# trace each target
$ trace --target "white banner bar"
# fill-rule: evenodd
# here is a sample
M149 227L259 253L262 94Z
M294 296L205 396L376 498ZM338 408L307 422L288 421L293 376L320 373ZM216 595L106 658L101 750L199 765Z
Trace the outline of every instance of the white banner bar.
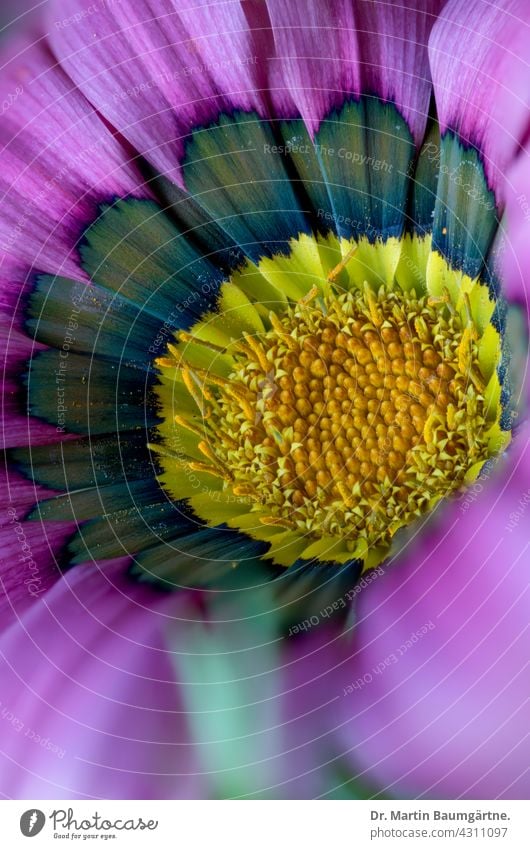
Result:
M527 849L530 845L530 820L527 802L455 801L362 801L76 801L72 802L22 801L0 801L0 821L1 845L6 848L87 845L126 847L181 847L203 849L228 846L233 849L276 849L330 847L358 849L399 846L409 849L434 849L438 847L489 847Z

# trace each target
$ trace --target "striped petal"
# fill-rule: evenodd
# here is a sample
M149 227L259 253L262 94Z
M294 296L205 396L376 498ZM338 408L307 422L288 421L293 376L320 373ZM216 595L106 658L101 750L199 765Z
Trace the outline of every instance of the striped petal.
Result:
M88 98L165 180L189 191L210 222L215 220L225 233L225 241L241 245L248 256L259 255L308 227L303 207L291 182L288 166L283 156L265 156L263 151L276 145L274 129L265 119L270 111L265 82L266 54L271 38L264 29L254 33L246 17L244 2L150 2L142 0L131 8L118 4L103 4L90 18L82 14L83 0L55 4L75 18L68 27L56 27L50 38L63 66ZM91 35L95 26L99 35L95 41ZM175 204L178 215L181 202L180 197Z
M58 65L44 43L23 43L4 65L0 78L0 101L11 104L3 114L0 129L0 250L31 266L37 265L41 270L69 275L76 279L87 280L77 263L76 247L84 229L96 217L99 203L132 194L145 196L144 179L130 162L124 148Z
M53 46L64 67L88 98L162 175L190 192L196 202L248 256L254 259L284 248L289 237L303 232L332 229L347 237L360 231L385 238L402 232L414 142L419 148L426 126L431 88L425 43L441 2L434 0L417 8L404 3L334 4L329 9L310 3L277 4L219 3L189 7L187 3L138 3L132 13L116 4L105 6L88 16L81 14L80 0L70 0L68 27L57 23L52 33ZM354 105L315 139L315 132L325 117L362 95L368 100ZM312 63L312 80L308 85L307 64ZM334 149L329 159L321 152ZM270 120L283 119L278 127Z
M0 444L2 448L27 444L46 444L57 440L57 433L54 428L36 420L31 420L27 415L20 385L20 376L25 370L27 361L35 351L35 347L28 338L12 326L11 322L4 316L0 316L0 342L3 351L2 362L2 372L1 425Z
M316 0L284 3L279 0L267 0L276 47L276 58L271 63L271 94L277 112L289 119L281 129L287 145L295 144L294 163L317 210L320 227L324 223L346 238L366 234L371 241L401 235L405 227L407 199L415 155L424 137L431 95L427 48L429 33L441 4L436 1L422 4L373 2L353 4L348 0L324 5ZM296 121L299 113L304 122Z
M75 527L70 517L65 521L60 521L44 526L40 522L30 523L24 521L27 514L37 499L52 494L40 487L23 479L17 472L4 466L0 470L0 485L1 489L0 504L1 513L0 524L0 631L4 630L10 622L23 614L25 610L44 594L61 575L58 562L58 554Z
M434 0L424 3L397 2L389 4L384 2L356 3L344 0L325 5L317 0L295 0L286 4L280 0L267 0L276 45L277 59L282 68L276 79L283 78L283 84L305 121L312 136L333 109L341 109L345 99L358 99L363 93L394 104L407 123L417 145L421 144L425 129L431 92L431 86L426 45L432 27L442 3ZM280 100L282 94L273 91L273 96Z
M504 277L506 292L510 300L518 302L529 314L530 281L528 275L530 259L530 149L527 144L506 175L505 187L507 202L505 225L501 247L502 249Z
M497 0L494 4L481 0L449 0L433 29L429 50L438 117L442 134L449 130L457 134L463 143L480 151L490 188L494 189L498 202L502 199L502 186L506 168L518 149L528 126L530 99L528 84L528 69L530 61L530 8L524 0Z
M433 216L433 247L451 263L473 278L479 274L491 281L493 290L498 290L499 282L492 250L505 199L504 175L523 139L528 125L528 100L527 80L530 55L528 38L530 23L527 4L520 0L502 0L494 4L477 1L449 0L433 28L429 48L437 115L440 124L441 140L429 142L427 153L439 172Z
M90 17L85 14L83 0L61 0L52 4L50 19L57 22L49 28L52 45L62 64L79 87L108 120L163 174L177 182L180 178L178 166L183 154L186 137L191 128L211 123L221 113L235 110L254 111L262 116L266 113L265 96L260 92L262 70L256 60L256 45L240 2L192 2L188 0L141 0L134 4L101 4ZM63 19L68 21L68 25L60 25ZM97 40L91 36L97 29Z
M182 605L168 610L169 596L159 595L123 579L123 564L117 560L104 574L90 566L74 570L31 608L0 639L2 678L2 765L0 787L2 795L13 798L186 798L205 794L196 777L197 770L164 633L170 623L185 615Z

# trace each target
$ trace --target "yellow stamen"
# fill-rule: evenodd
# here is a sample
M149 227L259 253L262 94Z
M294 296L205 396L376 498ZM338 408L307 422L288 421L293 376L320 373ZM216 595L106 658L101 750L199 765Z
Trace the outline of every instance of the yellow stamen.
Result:
M316 298L319 293L319 289L315 284L298 302L301 306L305 306L309 304L314 298Z
M183 381L190 395L196 404L204 418L205 413L204 402L204 398L197 393L197 388L196 381L193 380L191 371L184 367L181 372Z
M283 517L267 516L260 516L259 519L260 523L269 526L277 526L292 530L296 527L294 523L288 519Z
M367 281L364 281L364 295L368 306L370 317L375 327L379 327L383 321L376 296Z
M191 461L187 464L190 469L199 472L203 472L226 481L230 481L230 477L225 470L217 467L211 466L205 463L198 461Z
M179 341L185 344L191 343L200 345L209 349L210 350L223 354L226 352L227 348L215 344L202 338L196 336L186 331L180 331L178 335Z
M249 346L255 355L257 359L259 364L266 373L270 367L270 364L266 358L266 354L259 342L254 338L244 331L244 337L248 346Z
M201 437L204 435L204 430L200 428L181 415L175 415L174 419L176 424L189 431Z
M357 251L358 247L355 243L348 251L346 255L329 273L327 277L328 283L333 284L344 268L346 267Z
M208 459L212 461L214 465L218 465L223 468L224 468L223 462L220 462L219 458L216 453L210 445L205 441L203 440L198 443L198 447L202 454Z

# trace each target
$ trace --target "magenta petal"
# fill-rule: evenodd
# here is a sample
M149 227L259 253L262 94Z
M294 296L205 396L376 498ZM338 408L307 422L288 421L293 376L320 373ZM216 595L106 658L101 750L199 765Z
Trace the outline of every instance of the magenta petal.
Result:
M53 3L51 17L56 22L51 31L52 44L63 66L82 91L97 108L160 172L176 181L180 179L178 164L182 157L186 137L192 128L216 120L220 112L232 112L236 109L266 112L266 99L262 89L263 62L258 63L254 36L248 25L242 2L166 2L104 3L94 6L93 15L83 14L87 5L81 0Z
M9 321L4 315L0 315L0 344L2 352L2 376L1 423L0 444L2 448L24 444L28 442L28 427L30 420L22 411L20 401L20 376L24 370L24 366L31 355L32 349L32 343L18 331L12 327ZM33 428L33 433L38 437L45 433L44 442L49 442L58 437L54 428L39 422L31 422L37 426Z
M0 401L0 447L5 448L26 445L52 444L66 437L62 434L58 434L57 428L29 415L25 411L25 395L21 385L21 376L26 370L27 364L32 354L44 347L32 341L15 327L21 323L17 293L18 275L10 279L11 288L7 290L13 302L10 307L11 311L11 319L2 313L3 306L0 306L0 368L2 375L2 393ZM1 281L2 273L0 270L0 299L5 290ZM20 282L19 295L23 293L23 284Z
M523 304L526 312L530 316L530 283L528 271L530 267L530 148L526 146L506 175L505 185L506 207L506 224L503 241L503 265L504 273L503 280L506 293L509 299Z
M123 575L125 563L117 561L103 573L92 565L75 568L0 638L2 690L2 724L3 750L0 791L9 798L178 798L203 795L194 776L195 765L169 654L165 647L164 632L184 608L175 602L175 597L156 593L129 582Z
M383 100L393 102L408 123L418 145L422 141L428 110L431 87L426 47L431 27L442 4L434 0L420 4L421 8L415 8L408 2L374 2L353 4L348 0L325 4L316 0L266 0L273 27L277 56L283 72L284 85L303 117L311 133L315 132L323 119L334 108L340 108L346 96L356 98L361 94L376 95ZM272 91L273 98L282 99L282 93ZM279 81L283 74L277 72L275 79Z
M6 448L27 445L51 444L71 437L65 434L59 434L56 427L27 414L26 407L26 397L21 376L26 372L28 362L35 353L46 347L29 338L24 331L24 310L26 299L33 277L27 268L11 260L5 255L0 258L0 352L0 369L2 377L2 386L0 424L0 448Z
M143 180L136 167L130 164L124 148L58 65L46 45L23 42L12 48L9 60L4 56L0 84L0 101L4 106L0 128L0 250L41 270L81 279L87 278L79 268L75 248L84 229L96 216L99 203L130 194L146 196Z
M344 744L357 768L391 794L448 798L528 798L530 750L527 717L530 682L526 669L530 645L528 630L530 599L528 589L530 490L529 427L520 436L503 475L487 483L478 481L443 517L443 521L403 561L393 564L362 593L356 637L359 650L352 656L344 686L354 684L338 702L343 724Z
M56 522L43 525L38 521L24 522L25 516L39 498L50 497L53 493L25 480L16 471L0 468L0 631L4 630L13 619L23 614L25 610L45 593L61 575L56 560L56 553L60 550L75 527L72 522Z
M361 90L360 57L352 2L347 1L324 5L316 0L285 3L268 0L267 4L273 29L277 56L273 65L280 64L280 70L276 70L276 80L285 87L312 134L317 130L323 118L335 107L341 107L345 96L359 97ZM283 96L282 89L272 95L281 102Z
M464 142L478 148L483 154L487 177L491 187L500 195L506 167L514 156L528 126L530 91L528 83L528 66L530 62L530 6L526 0L501 0L491 3L480 0L449 0L433 29L430 41L429 52L438 116L442 131L450 129L458 133Z

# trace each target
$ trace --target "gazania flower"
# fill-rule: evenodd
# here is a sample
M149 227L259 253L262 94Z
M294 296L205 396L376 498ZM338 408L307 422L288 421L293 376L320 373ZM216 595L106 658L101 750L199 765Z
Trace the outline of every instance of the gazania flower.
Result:
M128 796L333 795L382 791L415 795L524 795L523 657L526 476L523 355L526 320L524 261L527 240L502 219L506 202L525 217L529 13L523 2L298 2L82 2L57 0L34 40L13 45L2 72L0 251L6 359L4 437L8 449L4 525L4 633L0 640L6 675L6 795Z

